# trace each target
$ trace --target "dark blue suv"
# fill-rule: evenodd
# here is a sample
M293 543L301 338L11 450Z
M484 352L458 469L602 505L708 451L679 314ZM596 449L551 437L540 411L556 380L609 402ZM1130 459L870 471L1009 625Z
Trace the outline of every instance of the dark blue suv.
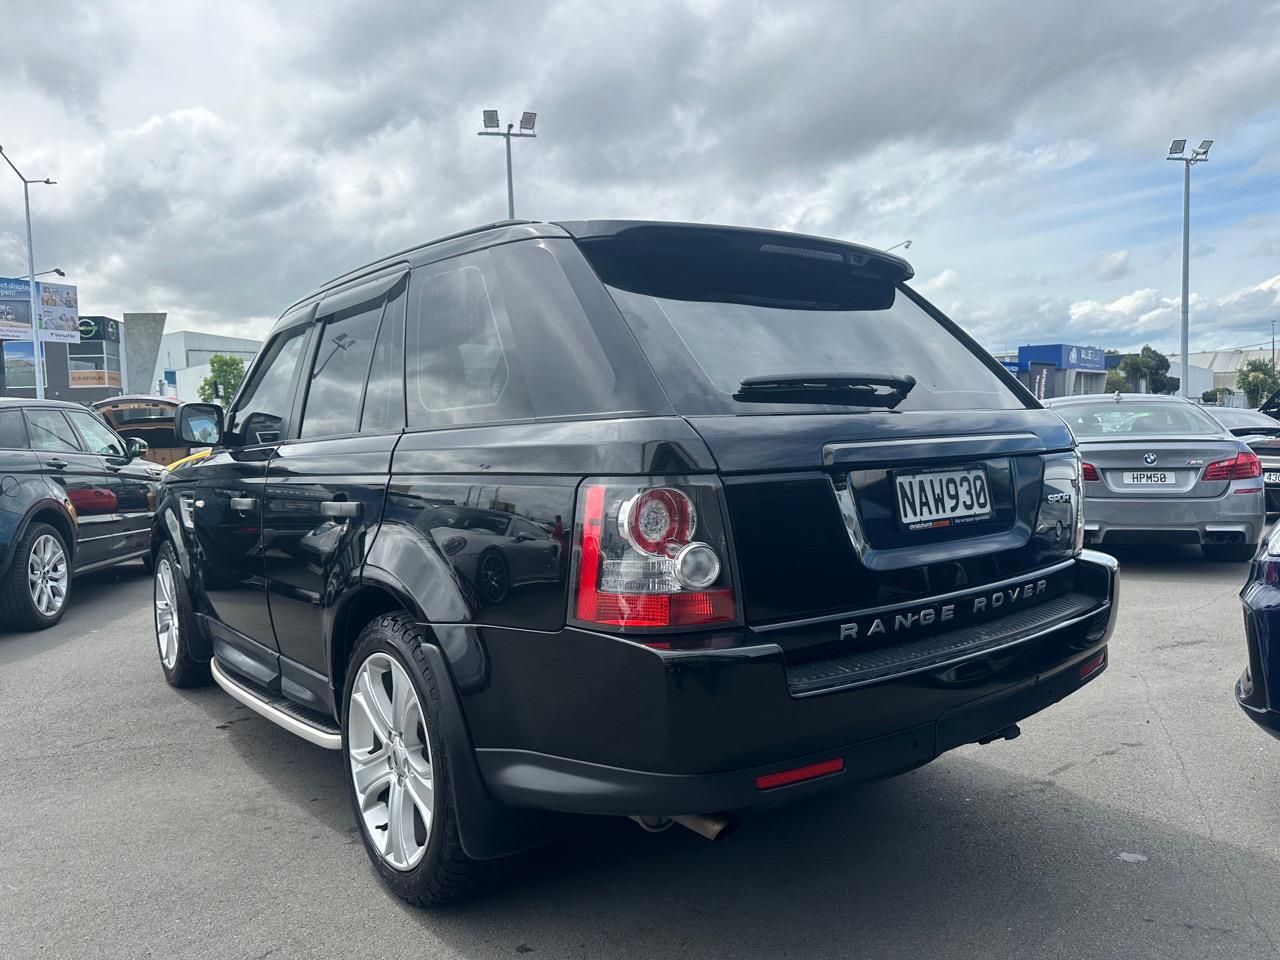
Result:
M12 629L42 629L57 623L65 612L73 575L141 557L149 563L150 530L162 468L139 458L147 445L138 439L124 440L95 414L76 403L0 398L0 626Z

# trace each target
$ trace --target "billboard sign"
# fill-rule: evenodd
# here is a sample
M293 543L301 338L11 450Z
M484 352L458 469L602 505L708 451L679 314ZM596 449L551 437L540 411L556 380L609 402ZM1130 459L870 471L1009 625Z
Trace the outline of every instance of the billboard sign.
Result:
M41 341L80 343L78 319L78 292L75 286L67 284L36 282L36 289ZM0 277L0 340L30 340L32 336L28 280Z
M5 278L0 278L0 339L9 340L31 340L32 334L28 281Z
M37 286L40 315L40 339L53 342L76 343L80 342L80 334L78 322L78 294L75 285L39 282Z

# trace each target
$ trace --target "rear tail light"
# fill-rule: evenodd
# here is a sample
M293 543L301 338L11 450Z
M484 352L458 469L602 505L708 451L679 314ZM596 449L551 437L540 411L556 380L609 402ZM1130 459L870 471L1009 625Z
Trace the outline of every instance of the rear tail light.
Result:
M738 619L735 595L729 573L728 546L718 482L686 477L642 486L633 480L588 479L580 490L574 536L576 569L572 607L576 621L625 631L735 623Z
M1083 481L1099 481L1100 477L1096 468L1092 463L1084 462L1081 466Z
M1245 451L1232 458L1211 463L1205 468L1203 479L1207 481L1215 481L1253 479L1260 477L1262 473L1260 460L1252 451Z

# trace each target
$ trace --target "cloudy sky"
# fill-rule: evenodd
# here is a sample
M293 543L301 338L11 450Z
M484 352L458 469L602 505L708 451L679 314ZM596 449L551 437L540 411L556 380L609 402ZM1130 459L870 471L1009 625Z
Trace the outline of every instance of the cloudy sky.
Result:
M260 336L283 307L322 280L389 250L506 215L501 141L476 137L481 108L539 111L538 140L517 142L517 215L535 219L630 217L731 223L801 230L885 247L909 238L919 286L993 351L1048 339L1117 347L1177 347L1182 167L1162 159L1171 138L1216 139L1210 162L1193 170L1193 346L1216 347L1262 342L1280 314L1280 2L949 2L565 0L149 3L0 0L6 40L0 63L0 142L29 177L53 177L59 185L33 187L37 270L60 265L80 288L82 313L168 310L171 326ZM25 274L20 189L0 177L0 276Z

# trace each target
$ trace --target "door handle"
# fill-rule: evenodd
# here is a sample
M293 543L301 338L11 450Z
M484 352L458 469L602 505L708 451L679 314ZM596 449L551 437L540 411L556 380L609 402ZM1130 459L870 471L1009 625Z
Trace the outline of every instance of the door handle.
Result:
M68 462L60 459L51 459L44 462L49 467L58 470L63 470L68 466Z
M320 512L322 516L338 518L354 518L359 516L361 505L359 501L333 500L320 502Z
M251 511L257 508L257 499L253 497L230 497L229 504L232 509L239 511Z

